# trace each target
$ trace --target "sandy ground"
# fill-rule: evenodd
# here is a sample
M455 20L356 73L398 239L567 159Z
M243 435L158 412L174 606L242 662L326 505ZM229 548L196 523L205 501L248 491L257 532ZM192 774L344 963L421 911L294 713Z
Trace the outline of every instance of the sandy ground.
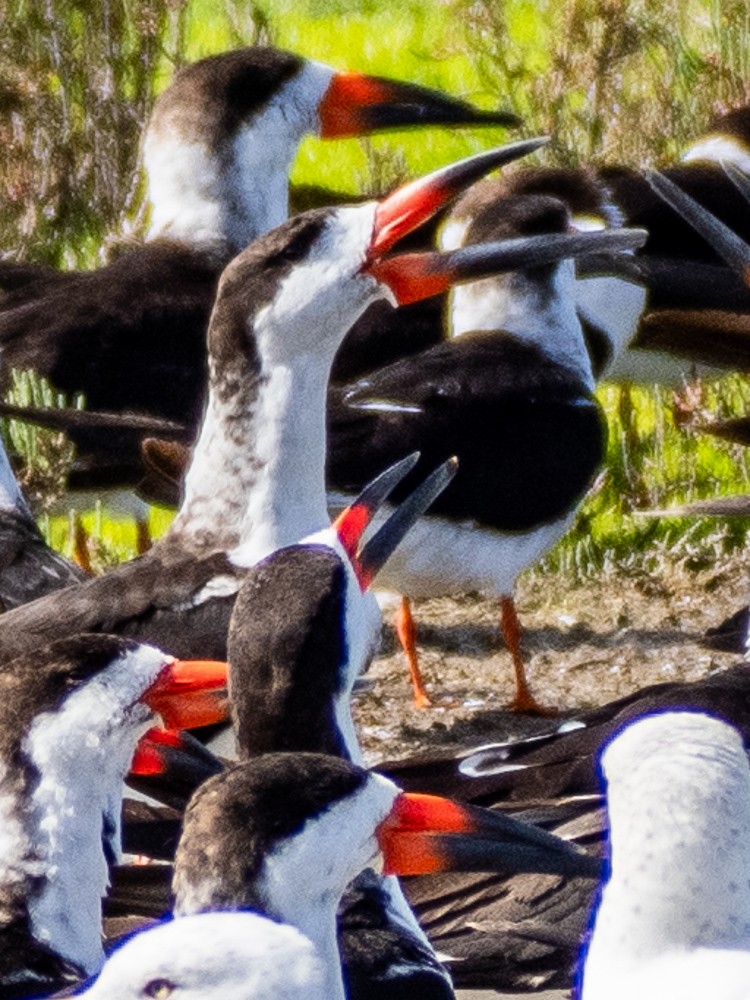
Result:
M525 630L524 646L532 689L539 702L565 712L605 703L646 685L669 680L693 680L738 661L739 656L707 649L699 643L706 629L717 624L748 600L746 563L739 556L697 574L677 566L649 575L641 573L610 575L594 582L573 586L556 576L536 574L519 585L517 596L519 614ZM405 663L392 627L384 624L382 649L366 677L367 688L356 697L355 717L369 764L437 747L444 749L521 736L545 726L544 720L512 715L505 708L512 696L512 668L499 631L498 602L473 596L416 602L415 609L421 662L433 704L430 709L414 709Z

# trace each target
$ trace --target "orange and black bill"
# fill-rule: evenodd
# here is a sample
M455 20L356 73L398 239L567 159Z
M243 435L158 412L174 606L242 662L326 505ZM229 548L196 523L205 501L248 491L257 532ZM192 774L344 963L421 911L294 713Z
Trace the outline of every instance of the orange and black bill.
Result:
M439 91L415 84L352 72L341 72L334 76L321 102L319 110L320 134L322 138L340 138L371 134L378 131L414 126L519 126L522 120L512 112L502 110L494 111L481 110L463 100L446 95Z
M465 281L477 280L510 271L531 269L557 263L566 258L605 254L637 249L646 241L647 232L639 229L611 229L602 231L542 234L483 244L474 244L449 252L434 252L397 255L372 263L368 269L377 279L389 286L399 304L403 305L447 291L452 285Z
M165 728L174 730L200 727L226 721L229 715L227 692L227 663L220 661L199 660L193 661L172 660L161 672L156 680L142 696L141 700L161 716Z
M430 218L465 189L491 171L535 151L548 141L546 136L517 142L492 149L450 164L401 187L381 201L376 210L374 231L365 270L372 270L372 265L394 246L400 240Z
M370 483L355 501L337 517L334 526L340 541L350 559L362 591L369 587L377 573L396 549L409 530L452 479L458 469L458 459L453 457L444 462L401 502L366 544L361 545L362 537L380 508L392 491L414 467L420 455L415 452L392 466Z
M194 737L185 732L166 729L152 728L140 740L132 761L127 783L130 787L145 794L162 803L181 810L198 787L206 780L223 769L222 763Z
M645 177L652 189L677 213L696 230L725 262L742 277L746 284L750 284L750 246L702 205L666 176L656 171L647 171Z
M602 860L589 855L557 837L532 825L495 811L457 803L437 796L403 793L396 799L393 809L378 830L378 839L384 858L384 870L386 874L416 875L442 871L497 872L508 874L525 872L557 874L598 879L602 873Z
M435 499L448 485L458 470L458 459L454 455L431 473L406 499L402 501L376 533L361 549L354 562L357 575L362 589L367 589L379 571L420 516L425 513Z
M353 503L343 511L336 519L333 526L344 549L352 559L356 554L364 533L377 512L393 490L414 467L419 459L419 452L415 452L391 466L369 483Z

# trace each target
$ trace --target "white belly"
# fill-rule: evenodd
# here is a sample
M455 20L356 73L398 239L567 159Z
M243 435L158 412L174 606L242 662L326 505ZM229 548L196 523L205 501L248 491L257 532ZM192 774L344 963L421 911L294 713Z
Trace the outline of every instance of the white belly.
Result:
M576 510L564 517L528 532L504 533L479 526L474 522L453 522L436 517L424 516L416 523L376 577L375 589L393 590L410 597L435 597L475 591L481 591L495 596L511 594L518 574L538 559L562 537L572 524ZM340 510L353 499L337 495L332 500L333 507ZM384 508L375 521L376 528L392 512L392 508Z

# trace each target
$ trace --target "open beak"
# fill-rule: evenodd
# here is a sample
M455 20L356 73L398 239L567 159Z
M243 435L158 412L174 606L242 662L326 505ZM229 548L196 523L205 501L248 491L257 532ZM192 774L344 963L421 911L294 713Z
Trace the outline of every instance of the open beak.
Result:
M379 827L377 837L384 859L385 874L416 875L449 870L478 872L527 873L544 873L599 878L602 872L602 860L583 852L557 837L532 825L491 810L461 804L436 796L401 792L388 816Z
M354 563L357 576L363 591L368 588L379 571L398 546L413 525L451 481L458 470L458 459L454 456L447 460L427 477L394 511L373 537L366 543L358 554Z
M196 728L225 721L228 717L227 674L228 667L225 662L205 660L187 661L173 660L166 665L152 685L145 691L140 700L161 716L165 728L174 730Z
M399 304L403 305L446 291L456 283L484 278L503 272L536 268L556 263L566 258L619 252L638 249L647 239L647 231L638 229L610 229L601 231L542 234L483 244L473 244L447 253L433 252L398 255L376 262L368 268L376 278L390 287Z
M414 453L391 467L370 483L357 500L340 514L334 523L334 528L350 559L362 591L367 590L374 578L412 526L454 477L458 467L458 459L454 457L447 460L423 481L406 499L402 501L376 533L364 546L360 547L362 537L379 509L392 491L411 470L419 459L419 453Z
M513 143L465 158L404 185L381 201L376 210L374 230L365 269L371 272L381 257L401 239L415 230L466 188L489 172L533 152L549 141L545 136Z
M419 458L419 452L414 452L390 467L369 483L353 503L338 515L333 525L339 540L350 559L355 557L363 535L375 515L392 491L415 466Z
M342 72L334 76L319 106L320 134L322 138L339 138L370 134L377 131L412 126L445 125L466 125L517 126L522 123L519 117L507 111L483 111L464 101L418 85L350 72Z
M677 213L696 230L725 262L742 277L746 284L750 284L750 247L727 226L666 176L655 171L650 171L645 174L646 179L653 190ZM734 179L732 174L728 175Z

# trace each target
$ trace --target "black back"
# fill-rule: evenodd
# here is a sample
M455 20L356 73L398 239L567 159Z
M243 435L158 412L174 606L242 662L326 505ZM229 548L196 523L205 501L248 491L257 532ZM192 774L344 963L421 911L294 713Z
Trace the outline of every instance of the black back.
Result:
M629 721L646 714L676 709L709 713L738 728L750 748L750 672L746 663L690 683L656 684L604 706L575 716L585 727L556 733L559 723L551 724L549 738L524 740L481 749L384 763L380 769L406 789L443 794L477 804L499 806L589 848L605 849L607 829L598 760L602 749ZM406 893L437 949L459 957L452 969L457 986L470 989L492 988L512 991L543 987L569 989L596 888L590 881L538 875L501 879L494 876L437 874L406 880ZM471 926L467 926L466 913L471 912ZM468 764L474 774L465 773Z
M230 695L239 753L244 759L266 752L314 751L346 757L345 746L335 720L334 703L343 686L342 667L347 654L347 638L344 632L346 574L339 555L324 546L299 545L280 550L248 571L237 599L231 621L228 648L230 668Z
M420 463L394 494L394 500L404 495L433 468L453 454L459 457L458 474L432 506L430 513L456 519L472 518L493 529L520 532L563 516L586 491L603 457L606 430L599 406L573 374L547 358L539 349L504 333L466 334L412 358L407 358L329 395L329 436L328 481L338 488L357 492L378 471L413 449L421 451ZM365 408L371 404L395 404L391 411Z

